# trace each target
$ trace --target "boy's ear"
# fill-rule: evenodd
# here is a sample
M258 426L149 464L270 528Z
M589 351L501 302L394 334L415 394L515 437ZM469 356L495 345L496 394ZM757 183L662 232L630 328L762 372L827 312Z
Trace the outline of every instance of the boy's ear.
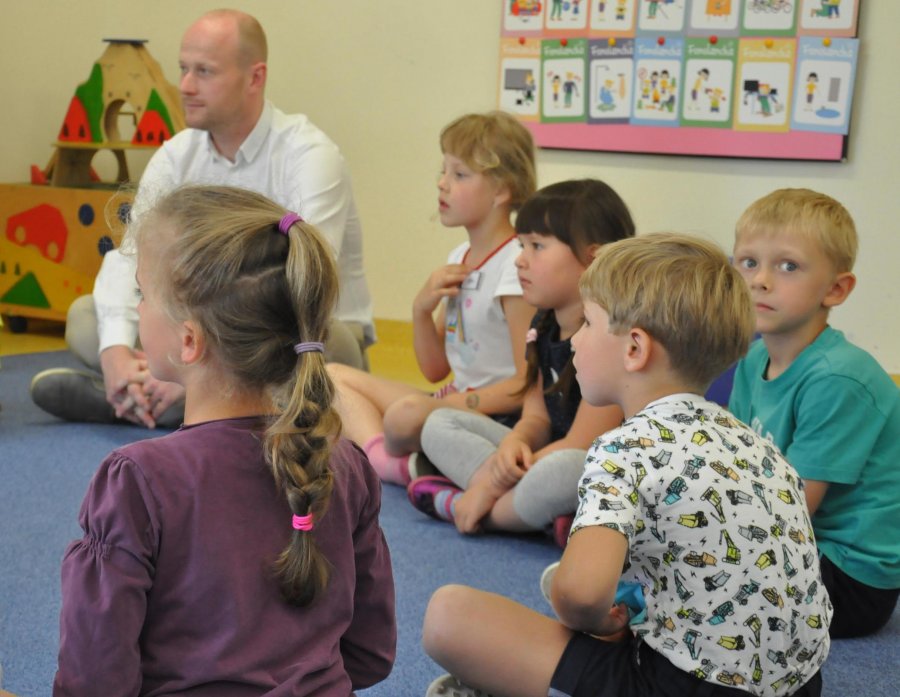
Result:
M822 303L824 307L829 308L837 306L843 303L847 298L855 287L856 281L855 275L851 272L844 272L838 274L834 280Z
M205 351L205 341L202 333L197 326L190 320L182 323L181 328L181 362L186 365L191 365L199 363L203 358Z
M625 350L624 361L624 367L627 372L639 372L646 368L650 360L653 349L652 340L650 336L645 330L638 328L633 328L628 331L626 339L624 343Z

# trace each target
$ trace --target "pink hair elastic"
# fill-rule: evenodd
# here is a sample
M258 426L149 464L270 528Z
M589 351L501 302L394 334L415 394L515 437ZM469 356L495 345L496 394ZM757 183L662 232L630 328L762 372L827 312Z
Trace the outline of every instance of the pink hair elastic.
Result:
M324 352L324 344L321 342L301 342L294 345L293 348L297 355L307 352Z
M279 231L284 234L287 235L291 226L297 222L303 222L303 218L299 215L292 212L287 212L281 219L278 226Z
M292 520L292 525L293 529L301 531L309 531L313 529L313 513L308 514L303 516L293 515Z

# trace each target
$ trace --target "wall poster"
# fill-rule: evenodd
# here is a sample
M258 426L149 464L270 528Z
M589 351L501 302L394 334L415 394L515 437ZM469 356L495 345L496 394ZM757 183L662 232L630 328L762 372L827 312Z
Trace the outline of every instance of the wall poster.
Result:
M503 7L500 46L499 107L516 115L530 128L539 146L550 148L707 156L840 161L846 157L859 45L857 30L860 0L500 0Z

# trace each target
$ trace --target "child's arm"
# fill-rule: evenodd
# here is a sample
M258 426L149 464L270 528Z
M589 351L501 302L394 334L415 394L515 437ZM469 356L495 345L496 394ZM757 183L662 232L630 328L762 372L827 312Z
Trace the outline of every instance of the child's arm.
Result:
M603 637L615 634L628 624L628 610L614 605L617 584L626 559L627 549L627 539L622 533L605 526L591 526L579 529L570 538L551 586L551 602L561 622L571 629Z
M596 437L608 431L621 425L623 414L619 406L608 406L600 407L592 406L582 399L571 427L565 436L561 439L548 444L533 455L535 461L556 450L569 449L587 450Z
M456 503L454 521L459 532L472 533L479 529L482 518L489 513L496 501L508 491L513 488L533 461L532 449L548 441L550 434L550 422L543 400L541 375L525 396L521 417L511 431L503 438L494 454L487 459L472 476L467 489Z
M148 597L155 573L153 561L158 530L146 502L153 499L144 481L135 474L131 461L115 452L108 456L92 480L81 507L79 522L84 532L83 538L70 544L62 560L61 579L60 646L53 694L137 694L141 686L141 649L140 636L147 610Z
M475 410L485 414L500 414L513 413L522 406L522 398L513 396L522 389L527 365L525 355L525 338L536 309L524 301L521 296L504 296L501 301L508 327L516 372L513 376L484 387L462 393L448 395L443 399L450 406Z
M464 264L447 264L433 272L415 297L413 304L413 317L414 349L419 367L426 379L434 383L444 379L451 372L444 346L444 307L442 306L436 318L434 313L444 298L457 296L462 282L470 271Z
M805 497L810 516L813 516L824 498L829 486L829 482L814 480L803 480Z
M539 373L537 381L527 392L524 399L521 416L509 434L506 435L499 445L495 455L486 464L490 463L490 479L494 486L505 491L513 487L535 460L534 450L547 443L551 432L551 423L543 397L543 380Z

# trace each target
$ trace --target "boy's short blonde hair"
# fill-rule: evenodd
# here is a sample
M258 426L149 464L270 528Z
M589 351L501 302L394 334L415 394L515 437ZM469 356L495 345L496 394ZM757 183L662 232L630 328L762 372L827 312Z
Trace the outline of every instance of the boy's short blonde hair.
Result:
M584 300L596 302L609 314L610 332L619 334L634 328L643 329L666 349L673 369L693 386L705 390L712 381L746 353L754 332L755 320L749 292L743 279L720 248L713 243L696 237L671 233L654 233L611 243L601 247L596 257L580 279L579 287Z
M854 221L843 205L830 196L804 188L787 188L774 191L751 204L743 213L736 224L735 237L738 242L743 236L774 235L786 232L800 235L820 245L821 249L833 264L837 273L850 272L854 265L858 247L858 240Z
M492 177L499 183L506 186L510 193L510 208L517 211L536 190L536 177L534 143L530 131L511 115L501 111L493 111L482 114L468 114L458 118L446 126L439 135L442 152L459 158L474 170Z

